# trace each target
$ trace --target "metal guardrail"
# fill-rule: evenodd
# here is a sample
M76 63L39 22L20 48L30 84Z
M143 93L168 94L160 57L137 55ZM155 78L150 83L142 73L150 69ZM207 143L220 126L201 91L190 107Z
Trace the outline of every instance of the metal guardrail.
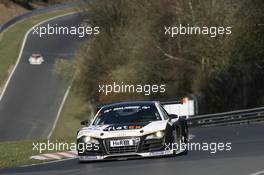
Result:
M262 108L256 108L243 110L235 111L221 113L202 115L194 116L189 118L187 123L191 126L196 127L200 126L204 127L211 126L219 126L230 125L241 124L254 123L264 121L264 107L260 107Z
M48 7L37 9L23 14L15 17L11 19L5 23L0 25L0 33L9 27L17 22L27 18L31 17L35 15L51 12L57 10L59 10L72 7L77 7L78 5L78 3L70 2L68 3L60 4Z

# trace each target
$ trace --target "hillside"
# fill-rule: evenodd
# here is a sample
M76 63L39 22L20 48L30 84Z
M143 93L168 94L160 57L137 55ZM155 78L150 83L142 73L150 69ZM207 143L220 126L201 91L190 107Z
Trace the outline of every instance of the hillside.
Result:
M259 24L263 24L263 0L240 0L228 1L224 0L214 1L210 0L196 1L161 0L155 1L101 0L87 1L87 14L92 22L100 27L100 34L82 45L77 58L76 68L77 72L76 81L76 87L80 92L82 96L87 97L88 103L104 103L116 101L140 99L166 99L193 94L198 99L201 113L210 113L256 107L264 104L263 90L264 86L263 80L264 72L263 28ZM98 86L113 84L114 81L119 84L150 85L166 85L166 92L147 95L143 93L111 93L107 94L99 93ZM173 32L177 33L176 29L182 28L190 33L170 35L164 28L173 28ZM206 29L203 34L192 34L188 31L192 29ZM228 32L222 34L223 29ZM210 35L207 33L210 27Z
M28 10L24 8L19 5L9 1L8 2L6 1L1 1L0 4L0 9L1 13L0 18L0 24L1 24L7 21L13 17L23 13L27 12Z

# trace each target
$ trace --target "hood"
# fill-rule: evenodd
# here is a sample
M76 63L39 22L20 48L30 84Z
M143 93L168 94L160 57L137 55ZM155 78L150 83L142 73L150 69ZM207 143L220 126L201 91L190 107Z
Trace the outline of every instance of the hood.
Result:
M96 126L92 125L88 127L85 127L79 130L77 137L77 139L83 136L90 136L96 138L100 138L102 139L116 137L136 136L141 136L149 134L157 131L164 130L165 130L168 121L166 120L161 120L159 121L148 122L140 123L118 124L104 125Z

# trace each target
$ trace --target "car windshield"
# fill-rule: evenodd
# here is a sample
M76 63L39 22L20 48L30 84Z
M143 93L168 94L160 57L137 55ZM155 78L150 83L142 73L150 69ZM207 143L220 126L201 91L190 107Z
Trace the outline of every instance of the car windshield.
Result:
M151 104L152 105L131 105L114 107L110 108L102 109L97 116L93 124L94 125L116 124L133 123L147 122L161 120L161 118L155 105Z

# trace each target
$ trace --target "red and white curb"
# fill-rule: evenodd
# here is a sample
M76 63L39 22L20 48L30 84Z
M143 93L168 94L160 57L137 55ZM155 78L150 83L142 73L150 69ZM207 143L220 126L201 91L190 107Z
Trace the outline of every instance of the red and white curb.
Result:
M30 159L43 160L58 160L70 158L76 158L77 156L77 151L66 151L68 152L63 152L49 153L33 156L30 157Z

